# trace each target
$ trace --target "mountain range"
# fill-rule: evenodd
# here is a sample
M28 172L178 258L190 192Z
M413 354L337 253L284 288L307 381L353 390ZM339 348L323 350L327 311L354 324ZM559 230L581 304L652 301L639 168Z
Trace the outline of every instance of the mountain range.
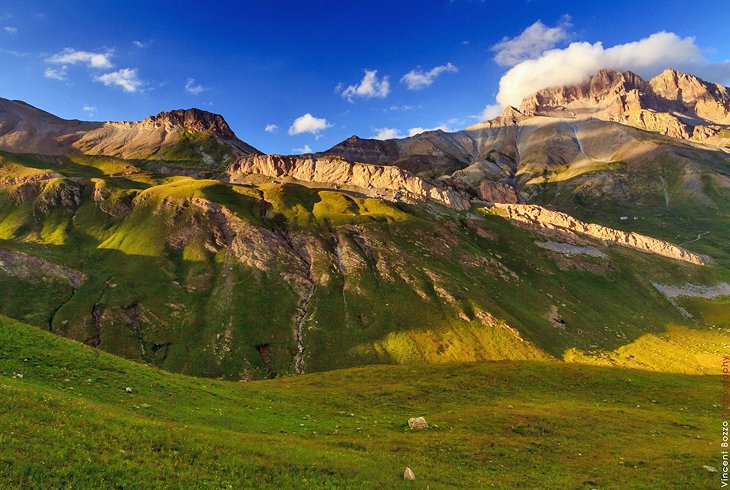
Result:
M727 88L669 69L647 81L632 73L601 70L580 85L543 89L497 117L456 132L429 131L408 138L379 141L354 136L321 153L295 156L265 155L235 135L222 116L197 109L167 111L138 122L88 122L62 119L20 101L0 100L0 313L113 353L178 372L231 379L251 379L377 363L435 363L503 359L545 359L695 373L709 370L727 338L730 272L730 100Z

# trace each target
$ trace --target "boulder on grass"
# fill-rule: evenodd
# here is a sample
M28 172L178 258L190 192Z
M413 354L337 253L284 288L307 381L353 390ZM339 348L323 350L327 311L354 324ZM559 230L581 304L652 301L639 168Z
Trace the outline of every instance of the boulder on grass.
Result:
M408 421L408 425L410 429L419 430L428 428L428 424L426 421L424 417L418 417L414 418L409 418Z

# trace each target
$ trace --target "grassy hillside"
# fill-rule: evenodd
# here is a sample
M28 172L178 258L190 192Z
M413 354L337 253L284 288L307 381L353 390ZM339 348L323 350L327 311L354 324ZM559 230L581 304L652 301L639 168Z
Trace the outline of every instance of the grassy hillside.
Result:
M5 488L350 488L716 488L718 477L703 470L703 465L718 466L716 398L720 381L718 377L677 375L549 362L508 362L435 366L375 366L246 383L226 382L182 376L133 363L0 316L0 487ZM405 423L410 416L425 416L432 428L422 431L408 430ZM406 483L401 476L408 465L418 480Z
M724 267L697 267L626 249L585 242L604 251L606 258L560 254L537 246L548 238L513 226L501 218L469 212L458 213L437 206L400 204L292 184L271 183L234 185L215 180L157 174L142 163L95 157L43 158L3 153L0 195L0 313L114 353L187 374L236 379L271 377L303 370L309 372L377 363L442 363L504 359L559 359L696 373L715 368L711 359L729 340L727 317L723 312L727 298L668 300L652 283L713 285L730 281L730 271ZM667 364L653 351L638 346L657 343L665 354L685 361Z
M684 154L665 151L648 160L608 171L599 169L590 174L550 180L532 187L537 203L561 210L582 219L620 229L635 231L682 245L691 250L712 256L724 267L730 267L730 167L723 153L695 149L690 154L687 149Z

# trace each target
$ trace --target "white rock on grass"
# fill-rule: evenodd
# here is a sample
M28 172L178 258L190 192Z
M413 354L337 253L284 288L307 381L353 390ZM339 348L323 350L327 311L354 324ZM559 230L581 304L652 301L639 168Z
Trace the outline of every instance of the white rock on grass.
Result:
M403 479L406 480L415 480L415 476L412 470L408 467L406 467L403 474Z
M428 428L428 424L425 419L424 417L417 417L415 418L409 418L408 420L408 424L409 428L416 430L419 430Z

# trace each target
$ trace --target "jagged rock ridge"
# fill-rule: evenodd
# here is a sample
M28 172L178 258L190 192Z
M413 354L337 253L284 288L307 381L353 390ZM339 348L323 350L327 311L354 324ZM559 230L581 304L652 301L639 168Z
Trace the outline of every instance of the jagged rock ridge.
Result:
M669 68L648 81L629 71L623 72L607 69L602 69L582 83L570 86L546 88L525 99L520 106L520 111L527 115L578 118L595 118L622 123L677 138L700 141L719 146L726 146L730 137L727 133L730 123L730 90L724 86L707 82L693 75L679 72Z
M250 155L242 158L230 166L227 172L231 181L236 182L248 175L257 174L276 178L289 177L300 181L342 186L350 186L363 193L370 196L396 200L406 197L415 200L430 200L457 209L469 209L470 200L455 189L443 186L414 175L400 167L355 163L336 157L298 157L275 155Z

